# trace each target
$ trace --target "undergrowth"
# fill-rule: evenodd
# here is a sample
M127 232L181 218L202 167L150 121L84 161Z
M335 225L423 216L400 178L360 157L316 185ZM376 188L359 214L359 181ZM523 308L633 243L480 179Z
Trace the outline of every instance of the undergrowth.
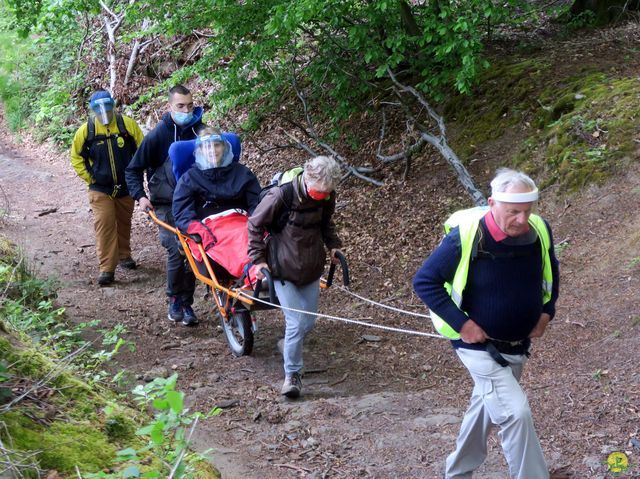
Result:
M176 390L177 375L135 387L133 392L137 408L127 407L128 397L110 390L106 387L121 375L112 376L103 368L123 346L131 346L121 337L127 332L121 327L99 331L98 339L90 342L81 336L87 328L95 329L99 322L94 321L73 326L65 322L64 309L55 306L57 286L55 280L41 280L34 277L27 261L4 239L0 238L0 383L0 460L5 471L13 477L35 478L54 477L95 479L100 478L216 478L218 473L201 456L188 450L190 435L200 419L221 413L217 408L206 414L191 412L184 406L184 393Z
M468 163L474 160L479 151L493 157L492 146L510 135L517 141L509 140L510 157L500 158L501 163L522 169L540 178L542 189L555 183L562 191L573 192L591 183L600 184L629 165L638 154L640 129L636 120L637 112L640 108L640 80L636 77L627 77L615 71L600 68L596 65L583 65L579 68L569 70L551 61L543 53L521 61L496 63L480 81L478 89L472 97L454 96L446 106L445 116L456 133L453 143L463 160Z

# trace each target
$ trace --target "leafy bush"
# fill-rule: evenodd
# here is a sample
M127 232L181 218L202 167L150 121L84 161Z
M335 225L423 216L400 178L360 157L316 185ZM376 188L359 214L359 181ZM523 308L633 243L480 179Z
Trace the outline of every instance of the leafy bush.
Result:
M74 17L67 15L52 16L50 11L20 10L22 17L16 18L6 4L0 4L0 97L4 105L9 126L14 131L27 126L33 128L38 140L50 139L59 144L69 143L74 132L75 112L74 97L82 85L83 70L81 64L76 65L78 48L82 39L82 34ZM21 38L18 33L24 34L28 28L33 28L35 34ZM59 9L63 11L67 6L62 2ZM36 14L42 14L44 18L40 21ZM12 2L19 6L24 2Z

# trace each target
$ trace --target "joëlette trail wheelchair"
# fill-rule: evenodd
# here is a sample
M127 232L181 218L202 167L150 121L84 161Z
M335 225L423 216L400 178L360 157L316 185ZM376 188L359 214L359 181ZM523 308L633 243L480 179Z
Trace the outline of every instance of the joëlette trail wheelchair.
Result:
M210 289L224 333L232 353L236 356L250 355L253 349L254 334L257 330L254 311L275 309L279 307L271 274L263 268L264 280L249 280L245 277L234 276L224 267L212 259L217 244L206 252L199 236L184 234L177 228L159 219L153 210L147 213L155 223L175 234L180 243L187 260L196 278ZM169 156L173 164L173 170L176 180L191 167L194 161L195 140L174 142L170 147ZM242 243L235 245L236 249L243 248L246 256L246 222L248 218L244 215L244 224L239 216L222 215L220 222L227 218L226 224L221 224L221 233ZM235 161L239 161L241 146L239 138L234 132L221 134L231 145ZM345 256L338 255L343 275L343 285L349 286L349 271ZM330 287L333 281L336 265L331 263L326 280L322 280L320 285L322 289ZM190 247L196 247L203 261L196 261ZM229 218L233 218L233 226L230 226ZM228 228L236 228L235 232Z

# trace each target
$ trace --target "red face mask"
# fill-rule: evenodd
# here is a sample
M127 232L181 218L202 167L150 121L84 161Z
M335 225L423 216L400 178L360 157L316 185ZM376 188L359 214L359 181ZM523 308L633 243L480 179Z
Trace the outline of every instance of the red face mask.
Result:
M330 195L332 193L328 192L322 192L308 187L307 190L308 196L313 199L318 201L322 200L326 200Z

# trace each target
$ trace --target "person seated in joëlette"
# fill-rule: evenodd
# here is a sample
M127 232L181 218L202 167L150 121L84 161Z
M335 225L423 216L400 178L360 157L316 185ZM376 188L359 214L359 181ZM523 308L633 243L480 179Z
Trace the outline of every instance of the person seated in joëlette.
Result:
M233 160L233 154L230 143L215 129L205 128L196 140L194 164L179 179L175 189L172 209L176 225L179 230L190 235L198 234L202 241L202 245L208 256L225 269L231 277L240 278L249 261L247 254L248 239L246 226L248 215L252 214L258 203L261 187L256 177L249 168ZM200 263L203 259L195 242L189 239L189 246L195 260ZM206 268L198 268L206 275Z

